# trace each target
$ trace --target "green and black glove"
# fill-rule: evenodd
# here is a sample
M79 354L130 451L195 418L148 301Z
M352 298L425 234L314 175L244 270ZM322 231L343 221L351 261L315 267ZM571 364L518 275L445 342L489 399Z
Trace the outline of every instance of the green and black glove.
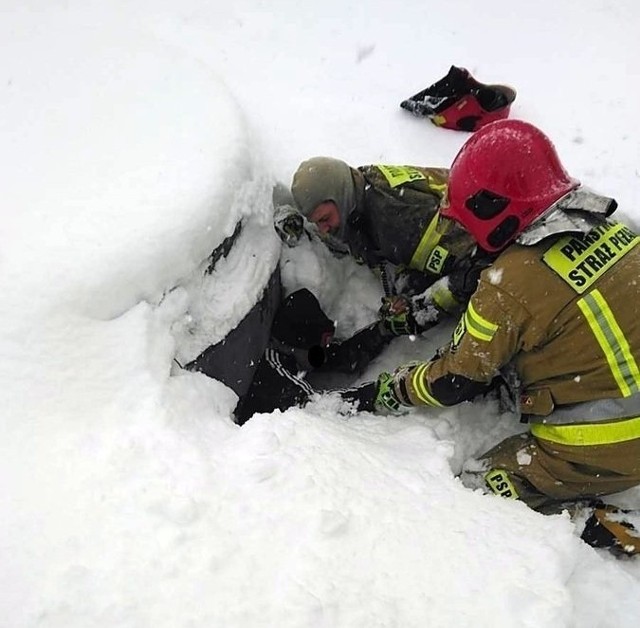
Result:
M405 335L416 335L421 333L422 329L416 321L412 311L411 303L406 297L399 295L382 298L382 305L379 311L380 320L383 328L386 333L396 336Z
M391 373L383 372L378 377L376 395L374 405L376 412L385 414L388 413L399 414L405 406L401 402L396 394L394 383L394 377Z
M400 366L392 373L384 372L380 374L377 380L376 396L374 406L378 413L400 413L409 408L426 405L434 405L440 407L439 403L428 403L412 390L412 380L417 368L420 375L428 365L423 362L411 362Z

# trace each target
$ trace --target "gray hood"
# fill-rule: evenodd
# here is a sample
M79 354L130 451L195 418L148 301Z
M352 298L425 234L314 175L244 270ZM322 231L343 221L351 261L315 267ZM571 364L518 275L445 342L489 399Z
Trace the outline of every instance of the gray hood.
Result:
M347 218L356 205L356 187L352 174L350 166L343 161L328 157L314 157L301 163L294 175L291 187L291 192L300 212L307 218L318 205L326 201L332 201L337 205L340 215L340 228L337 237L343 240Z

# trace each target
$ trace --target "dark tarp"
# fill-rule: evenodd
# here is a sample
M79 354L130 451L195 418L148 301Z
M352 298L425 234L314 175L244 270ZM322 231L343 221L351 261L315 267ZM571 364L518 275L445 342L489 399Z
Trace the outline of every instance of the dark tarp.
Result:
M229 387L241 398L246 394L254 376L258 363L268 345L273 319L281 300L281 288L279 266L272 274L260 300L231 332L220 342L207 348L194 360L184 367L189 370L201 372L212 378L217 379Z

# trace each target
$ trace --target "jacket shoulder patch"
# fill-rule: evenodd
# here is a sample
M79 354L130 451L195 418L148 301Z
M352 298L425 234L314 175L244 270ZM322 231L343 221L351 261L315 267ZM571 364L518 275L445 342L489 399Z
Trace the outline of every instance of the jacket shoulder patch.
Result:
M381 172L387 181L389 186L393 188L412 181L425 180L426 176L416 168L407 166L376 165L377 169Z
M605 273L640 242L640 237L629 229L626 225L619 223L606 223L593 229L582 237L578 237L574 235L564 237L554 243L542 256L542 261L578 293L582 294Z

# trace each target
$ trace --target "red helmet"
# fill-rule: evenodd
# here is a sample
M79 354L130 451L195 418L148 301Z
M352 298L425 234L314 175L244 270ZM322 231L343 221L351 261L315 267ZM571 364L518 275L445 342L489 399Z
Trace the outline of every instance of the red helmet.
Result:
M473 131L493 121L501 119L508 118L511 105L516 96L516 92L511 87L504 85L490 85L479 88L464 96L459 100L444 108L438 113L430 116L431 122L437 126L450 129L468 131Z
M510 107L516 97L516 91L507 85L485 84L478 81L464 68L452 65L447 75L428 87L400 103L400 106L418 116L427 116L435 125L450 129L466 131L474 131L493 121L509 117Z
M479 129L463 146L454 160L450 172L447 201L441 210L442 215L457 221L472 234L482 248L490 252L500 251L565 194L579 186L579 182L569 177L559 160L556 150L547 136L534 126L521 120L498 120Z

